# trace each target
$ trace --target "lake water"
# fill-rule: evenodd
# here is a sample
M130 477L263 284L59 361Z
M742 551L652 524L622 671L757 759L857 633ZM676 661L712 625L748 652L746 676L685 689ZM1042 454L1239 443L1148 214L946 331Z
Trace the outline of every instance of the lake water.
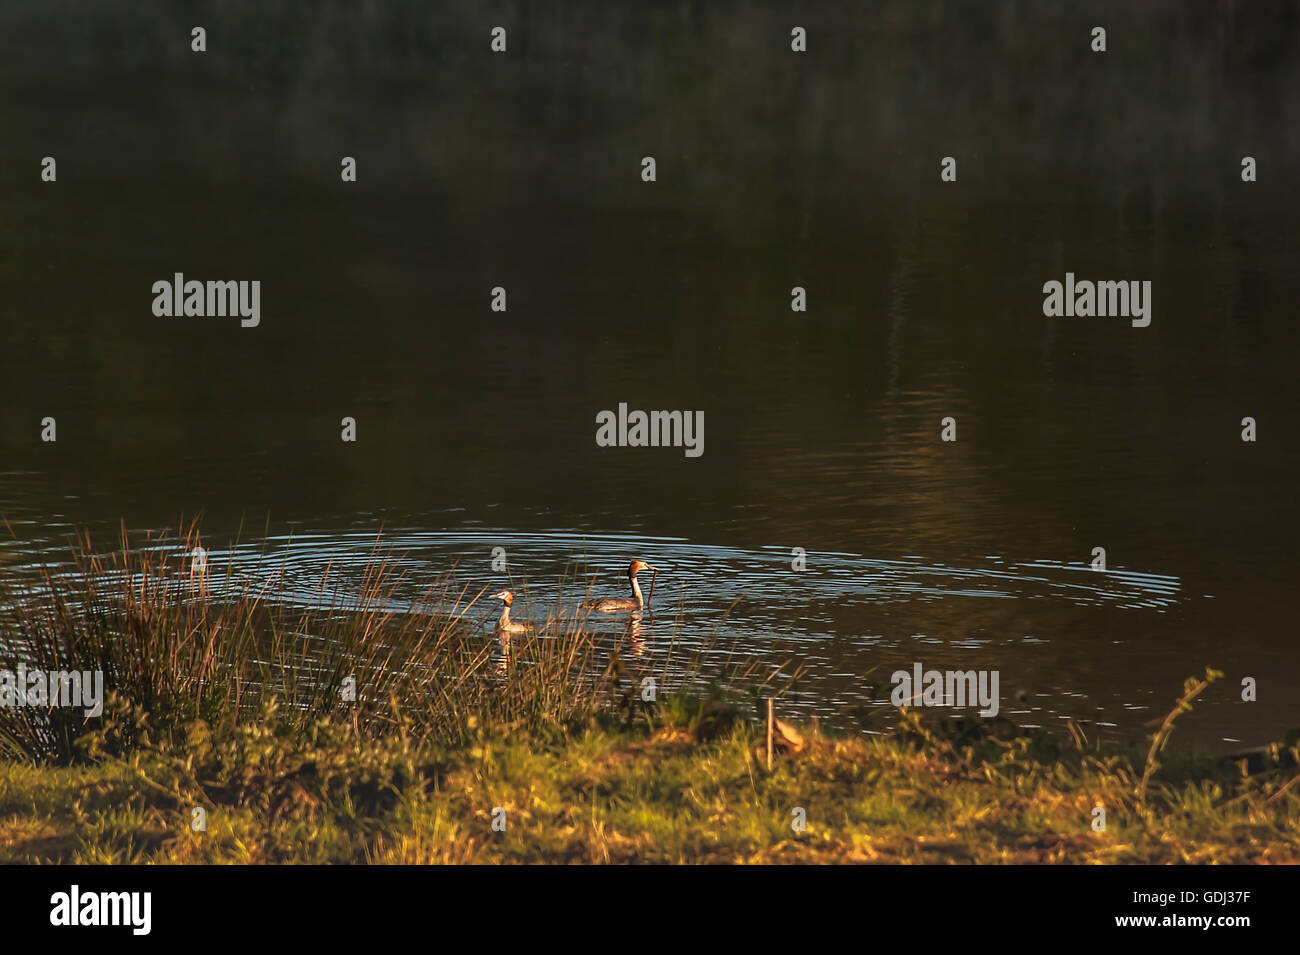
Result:
M63 556L74 526L110 541L120 521L140 536L203 510L205 541L253 574L266 554L308 579L332 563L345 586L381 532L416 582L452 570L474 589L508 583L490 564L498 546L538 615L554 607L564 571L583 560L600 593L623 594L626 561L637 556L661 568L644 652L705 646L804 667L788 710L846 720L863 708L886 713L893 669L998 669L1004 716L1038 726L1078 716L1132 735L1170 707L1185 679L1211 664L1227 673L1179 733L1225 750L1261 743L1300 723L1300 655L1295 650L1297 348L1300 95L1295 8L1112 4L1094 16L1062 4L889 3L853 12L814 2L796 16L774 3L690 3L617 10L604 3L478 4L201 4L186 13L120 2L0 12L0 330L0 511L14 530L0 549L5 574ZM151 286L179 271L191 278L261 281L261 321L153 315ZM704 411L704 450L597 447L595 415L619 406ZM1043 284L1077 278L1152 282L1152 322L1043 316ZM1093 20L1108 25L1108 53L1088 49ZM508 25L508 54L491 54L489 28ZM790 27L802 19L810 51L790 52ZM190 28L207 23L208 52L190 52ZM357 158L357 183L340 182L341 157ZM57 158L57 183L39 181L43 156ZM1258 679L1258 702L1239 701L1242 678ZM941 157L956 158L957 182L940 182ZM791 311L792 287L807 289L807 312ZM1258 182L1240 180L1246 155L1258 160ZM656 157L657 181L641 181L642 157ZM342 417L356 419L357 441L340 441ZM40 441L44 417L57 420L57 442ZM489 308L495 286L507 289L507 311ZM957 441L940 440L942 418L955 418ZM1257 441L1240 440L1245 416L1257 420ZM1105 547L1107 570L1090 569L1094 547Z

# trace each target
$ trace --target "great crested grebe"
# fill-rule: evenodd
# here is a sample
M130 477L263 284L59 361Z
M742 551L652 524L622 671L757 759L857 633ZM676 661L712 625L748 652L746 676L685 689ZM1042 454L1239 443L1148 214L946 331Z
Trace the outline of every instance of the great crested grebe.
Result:
M657 570L641 560L633 560L630 564L627 573L633 594L633 598L603 598L585 602L582 606L586 609L603 613L615 613L641 610L644 605L643 597L637 581L637 574L643 570L653 571Z
M497 632L514 633L528 632L532 628L527 625L511 621L509 616L515 593L509 590L504 590L491 596L503 601L503 608L496 627Z

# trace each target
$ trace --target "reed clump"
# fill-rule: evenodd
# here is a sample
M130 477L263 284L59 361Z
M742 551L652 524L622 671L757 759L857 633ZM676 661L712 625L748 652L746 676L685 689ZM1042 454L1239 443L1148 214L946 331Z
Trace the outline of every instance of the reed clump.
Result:
M620 658L620 642L588 633L581 616L558 609L527 635L513 635L507 647L485 629L483 596L448 573L417 586L395 556L376 545L360 575L341 581L329 568L316 581L289 580L286 571L270 562L242 580L231 562L202 551L197 525L179 534L150 538L134 546L125 533L112 550L100 551L85 533L74 541L68 563L17 579L0 580L0 670L102 672L105 694L121 714L136 713L145 720L116 719L111 734L98 733L96 745L103 751L122 755L143 740L144 725L153 739L183 738L189 725L200 720L221 734L260 719L268 702L276 702L277 723L299 733L327 718L343 718L369 739L397 730L400 715L413 735L455 744L471 738L471 721L551 734L587 720L632 680ZM83 757L81 742L99 726L78 707L0 707L0 758L68 763Z

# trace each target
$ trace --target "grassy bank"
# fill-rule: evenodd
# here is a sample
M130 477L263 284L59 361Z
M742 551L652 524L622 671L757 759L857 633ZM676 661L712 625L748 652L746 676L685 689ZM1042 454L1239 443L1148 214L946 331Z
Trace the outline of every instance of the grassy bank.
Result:
M909 710L886 736L824 735L814 727L785 727L771 765L753 697L774 693L735 669L724 684L685 681L646 700L638 660L561 609L504 651L482 628L478 597L445 578L413 599L390 559L378 553L362 585L297 611L267 598L273 584L212 586L213 567L195 571L192 539L100 553L83 539L65 571L0 588L0 670L17 665L103 669L108 690L103 715L88 720L76 708L0 707L0 862L1026 862L1300 862L1300 754L1295 736L1250 757L1220 760L1179 753L1170 742L1178 719L1217 676L1190 680L1152 740L1136 747L1104 742L1073 722L1061 735L1019 729L1005 720L975 721ZM1105 831L1094 830L1098 806L1105 810Z
M1300 795L1282 789L1297 771L1283 748L1253 761L1171 760L1139 802L1142 761L1032 734L999 738L972 724L943 736L913 720L889 738L827 738L809 732L802 752L777 754L769 772L757 724L679 703L683 717L633 725L599 725L549 740L492 728L461 747L418 746L399 732L379 741L362 739L348 723L315 727L304 736L249 727L219 742L199 723L183 745L139 750L128 757L66 767L0 763L0 862L380 862L555 862L1300 863ZM195 806L206 809L206 833L190 828ZM1106 831L1092 830L1094 806L1107 809ZM806 831L792 829L796 807L806 814Z

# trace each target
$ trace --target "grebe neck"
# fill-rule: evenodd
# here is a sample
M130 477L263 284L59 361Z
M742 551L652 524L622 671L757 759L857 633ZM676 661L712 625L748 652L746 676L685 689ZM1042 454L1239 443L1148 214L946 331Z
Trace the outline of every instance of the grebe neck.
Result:
M643 596L636 577L634 574L630 579L634 597L638 610L642 609L644 605Z

